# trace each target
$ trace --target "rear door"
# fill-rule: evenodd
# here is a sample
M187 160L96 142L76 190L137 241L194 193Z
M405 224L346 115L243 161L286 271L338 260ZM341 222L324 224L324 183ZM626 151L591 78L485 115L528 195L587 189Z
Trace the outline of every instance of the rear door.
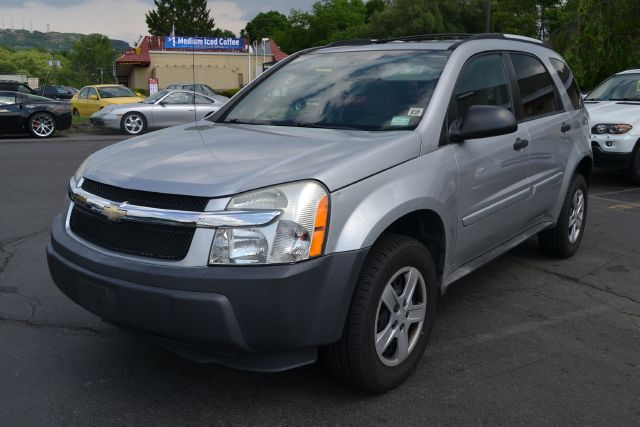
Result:
M571 129L581 127L574 125L565 110L564 104L549 71L540 58L527 53L510 52L509 57L517 84L517 94L521 101L517 103L517 115L521 124L526 127L530 137L530 170L529 177L532 188L532 195L527 212L527 221L533 224L552 220L552 211L560 191L571 147Z
M529 149L523 142L529 139L526 127L519 125L517 131L511 134L470 140L453 144L459 171L459 221L456 249L456 265L463 264L501 244L522 230L523 218L530 193L528 179ZM466 64L458 80L448 112L448 124L464 116L465 111L472 105L493 105L505 107L513 112L513 96L502 53L494 52L473 57Z
M14 130L18 129L21 121L21 106L16 98L16 94L7 92L0 92L0 130Z

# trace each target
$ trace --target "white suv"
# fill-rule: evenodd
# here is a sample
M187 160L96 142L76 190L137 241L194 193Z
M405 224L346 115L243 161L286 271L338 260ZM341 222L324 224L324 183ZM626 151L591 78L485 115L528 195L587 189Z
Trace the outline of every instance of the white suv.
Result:
M595 165L602 168L625 171L634 182L640 184L640 155L638 151L640 136L640 69L633 69L616 74L604 81L585 98L585 104L589 113L592 144L594 155Z

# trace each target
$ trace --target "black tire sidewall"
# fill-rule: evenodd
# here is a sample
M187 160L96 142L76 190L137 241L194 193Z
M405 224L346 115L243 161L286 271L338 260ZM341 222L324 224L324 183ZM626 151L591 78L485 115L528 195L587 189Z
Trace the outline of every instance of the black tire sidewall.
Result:
M146 119L143 114L138 113L134 112L131 112L124 115L121 120L121 130L124 134L134 136L141 135L145 133L147 127L147 123ZM131 116L136 116L140 117L143 123L143 126L141 131L137 133L132 133L126 130L125 124L125 120Z
M585 180L582 175L576 174L572 179L557 225L559 234L559 238L564 239L562 243L563 249L567 256L571 256L577 251L585 232L588 216L588 188ZM584 197L584 204L583 219L580 232L577 240L573 244L569 240L569 235L568 230L573 198L578 189L582 190Z
M43 139L49 138L54 135L57 129L57 126L55 118L52 114L45 112L36 112L30 116L27 122L28 130L31 135L36 138ZM45 136L39 135L33 131L33 122L35 118L39 116L43 116L44 115L48 116L52 120L53 124L53 130L50 134Z
M376 391L386 391L394 387L406 379L413 371L426 349L435 318L438 294L438 285L435 268L431 257L427 249L419 242L410 238L400 237L403 241L402 246L391 254L383 266L372 279L372 291L366 304L363 327L351 331L350 337L357 348L362 349L361 359L357 365L361 371L358 375L365 384L367 388ZM378 306L383 291L390 278L403 267L416 267L424 277L427 294L427 310L420 337L408 358L399 365L392 367L386 365L381 362L376 352L374 339L375 333L375 324ZM394 245L389 242L392 238L386 241L382 241L379 247L382 251Z

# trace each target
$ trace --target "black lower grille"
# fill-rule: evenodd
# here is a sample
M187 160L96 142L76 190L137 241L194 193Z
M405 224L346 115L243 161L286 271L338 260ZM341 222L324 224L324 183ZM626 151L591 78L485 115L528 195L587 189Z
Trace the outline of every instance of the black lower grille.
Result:
M99 215L88 211L78 206L74 206L70 217L70 228L78 236L92 243L110 250L129 254L166 260L182 260L187 254L196 229L161 225L127 222L113 222Z
M90 193L114 202L128 202L128 204L165 209L203 212L210 198L204 197L179 195L160 193L122 188L102 183L85 178L82 184L82 189Z

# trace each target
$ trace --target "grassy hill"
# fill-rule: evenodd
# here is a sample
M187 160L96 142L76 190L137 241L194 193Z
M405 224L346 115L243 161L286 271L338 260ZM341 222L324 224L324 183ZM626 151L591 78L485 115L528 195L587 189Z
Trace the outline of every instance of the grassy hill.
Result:
M61 52L70 50L74 42L83 36L84 34L52 32L45 33L37 31L19 30L4 29L6 30L0 30L0 45L6 46L15 49L19 49L40 48L45 50ZM127 42L120 40L111 40L112 47L121 52L130 47Z

